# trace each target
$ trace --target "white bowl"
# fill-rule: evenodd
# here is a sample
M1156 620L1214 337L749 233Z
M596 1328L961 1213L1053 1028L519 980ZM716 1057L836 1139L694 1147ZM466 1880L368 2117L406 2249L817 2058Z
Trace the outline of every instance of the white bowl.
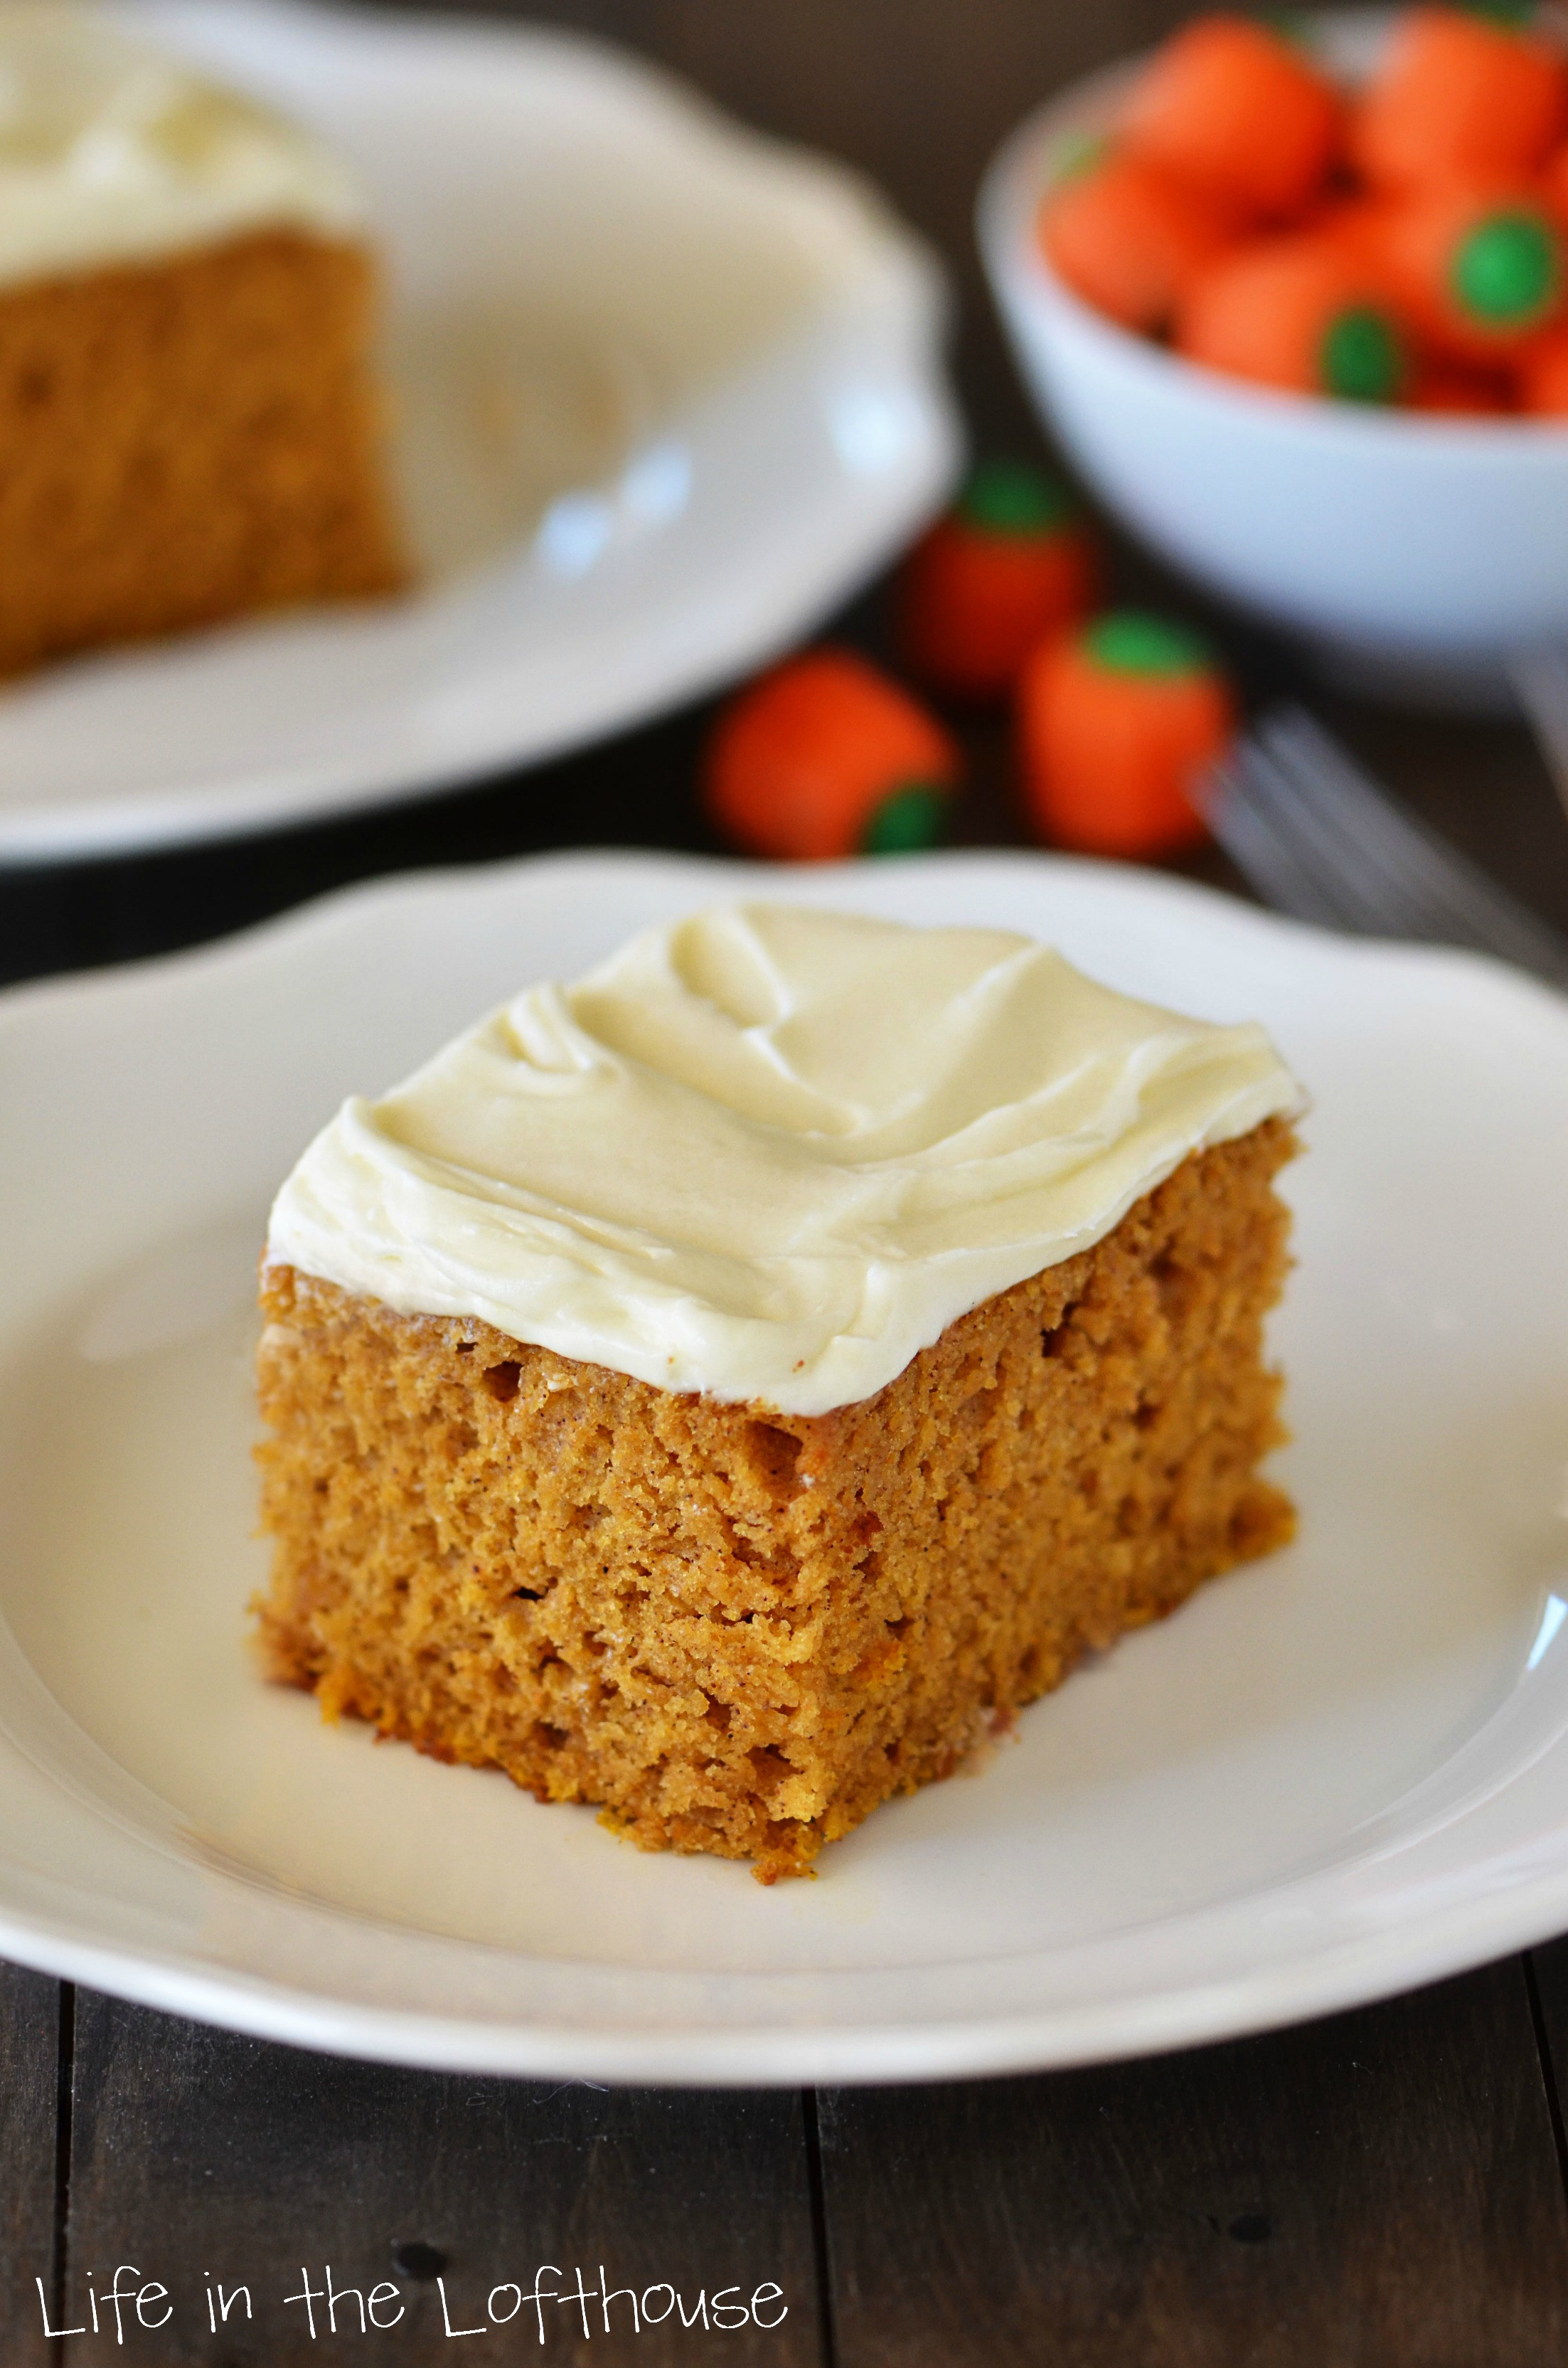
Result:
M1513 649L1568 637L1568 427L1556 422L1412 415L1295 395L1222 378L1118 326L1076 298L1042 258L1034 233L1037 212L1064 137L1105 125L1136 63L1083 81L1032 114L1002 148L983 183L977 221L983 260L1022 370L1046 424L1085 481L1137 538L1214 596L1304 640L1322 669L1361 689L1433 704L1476 706L1506 702L1506 658ZM1319 19L1323 52L1353 74L1387 20L1359 13Z

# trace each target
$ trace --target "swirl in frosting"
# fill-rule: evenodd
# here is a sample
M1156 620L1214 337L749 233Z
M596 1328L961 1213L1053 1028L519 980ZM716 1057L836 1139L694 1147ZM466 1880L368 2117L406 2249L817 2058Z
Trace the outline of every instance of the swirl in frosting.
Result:
M1097 1242L1188 1154L1301 1108L1301 1092L1257 1025L1211 1026L1128 998L1087 979L1053 950L1015 934L971 928L920 929L790 906L750 905L648 931L574 985L537 985L487 1017L380 1101L351 1099L305 1153L274 1205L268 1257L406 1313L478 1317L513 1337L666 1387L811 1416L874 1394L965 1310Z

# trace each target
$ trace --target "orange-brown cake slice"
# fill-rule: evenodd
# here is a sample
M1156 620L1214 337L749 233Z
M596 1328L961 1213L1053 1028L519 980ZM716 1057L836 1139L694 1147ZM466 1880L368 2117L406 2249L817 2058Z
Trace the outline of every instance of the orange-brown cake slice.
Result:
M1210 1027L1112 995L1031 940L983 929L919 931L788 908L746 907L652 932L573 987L529 990L376 1104L352 1100L304 1156L276 1204L263 1278L264 1517L275 1551L260 1627L272 1672L441 1758L499 1766L543 1799L590 1800L642 1845L755 1858L764 1878L798 1870L887 1796L949 1772L985 1731L1061 1680L1079 1654L1172 1609L1202 1580L1283 1541L1292 1515L1257 1467L1280 1433L1262 1330L1285 1273L1286 1212L1272 1190L1301 1094L1259 1029Z
M381 406L373 368L376 276L359 191L338 161L278 117L128 40L100 15L60 1L0 7L0 673L15 672L52 656L305 601L358 598L396 589L407 573L384 477Z

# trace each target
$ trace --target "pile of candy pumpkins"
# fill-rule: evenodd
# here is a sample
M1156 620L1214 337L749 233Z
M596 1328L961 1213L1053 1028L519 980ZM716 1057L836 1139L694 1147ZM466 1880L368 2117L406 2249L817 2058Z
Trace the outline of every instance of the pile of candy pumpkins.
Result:
M1234 703L1226 678L1202 639L1181 624L1142 612L1099 608L1102 560L1095 534L1063 487L1033 468L994 461L976 470L958 505L915 546L896 580L896 636L903 670L921 686L964 703L1014 701L1021 807L1036 835L1052 845L1112 856L1147 858L1175 853L1204 837L1200 781L1233 733ZM825 646L791 658L744 689L721 714L707 749L704 787L709 814L726 837L750 853L804 861L915 850L941 839L962 768L959 744L919 695L850 650Z
M1104 137L1070 142L1039 213L1039 244L1054 272L1099 312L1213 370L1300 393L1435 412L1568 414L1568 57L1551 17L1511 6L1412 7L1392 19L1376 69L1359 88L1341 88L1290 31L1231 15L1209 15L1187 24L1142 68Z

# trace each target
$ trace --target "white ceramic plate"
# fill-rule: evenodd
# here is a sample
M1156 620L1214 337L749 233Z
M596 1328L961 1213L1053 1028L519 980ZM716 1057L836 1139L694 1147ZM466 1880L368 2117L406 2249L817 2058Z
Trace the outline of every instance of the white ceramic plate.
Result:
M934 265L848 173L746 133L656 71L587 41L520 28L311 8L268 0L121 0L148 34L314 124L357 165L369 188L391 278L389 353L407 507L429 575L416 598L355 609L305 612L56 667L0 692L0 862L49 859L204 838L413 793L563 750L716 687L799 637L883 562L939 500L958 463L960 436L937 356L942 303Z
M770 2082L960 2076L1153 2049L1271 2023L1398 1989L1568 1927L1568 1003L1480 958L1340 942L1154 875L1043 857L955 856L788 874L642 856L573 856L358 890L210 951L10 994L0 1013L0 1952L166 2008L301 2044L435 2066L647 2080ZM1280 1462L1303 1515L1297 1546L1219 1583L1032 1707L984 1770L886 1806L821 1861L820 1879L762 1890L740 1864L637 1854L577 1807L540 1806L497 1774L439 1767L259 1681L246 1655L244 1602L264 1574L248 1464L253 1271L271 1190L346 1090L383 1087L476 1012L534 976L574 973L650 919L757 891L921 920L965 918L1039 932L1114 984L1223 1020L1260 1015L1316 1096L1308 1156L1290 1174L1301 1261L1277 1329L1296 1439Z

